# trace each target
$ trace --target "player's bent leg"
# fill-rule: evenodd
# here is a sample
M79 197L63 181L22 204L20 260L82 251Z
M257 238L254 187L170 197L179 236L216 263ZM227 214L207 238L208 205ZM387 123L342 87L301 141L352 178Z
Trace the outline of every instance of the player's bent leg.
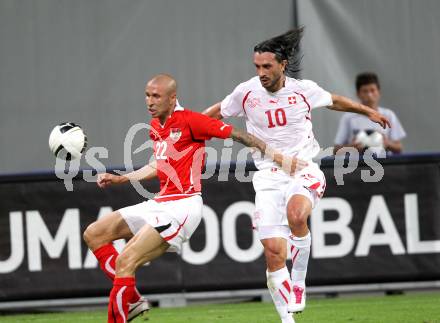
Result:
M165 253L170 246L163 238L155 228L148 224L145 224L139 232L129 241L116 261L116 276L119 277L134 276L136 270L145 263L155 259Z
M113 240L124 239L129 240L133 235L129 227L118 210L105 215L94 222L87 227L83 234L83 238L97 259L101 269L112 282L113 282L115 276L116 260L119 254L112 244ZM149 309L149 302L141 296L140 292L136 289L136 296L133 303L130 306L131 312L137 316L141 314Z
M85 241L96 257L103 272L113 281L115 274L115 263L118 253L111 242L122 238L129 239L133 235L130 229L120 213L116 211L108 214L102 217L88 226L83 235Z
M304 195L300 194L293 195L289 200L287 206L287 215L292 234L289 241L291 245L292 262L291 281L292 279L293 288L289 305L289 311L294 313L303 311L305 307L306 296L305 289L305 280L307 271L307 267L310 254L311 236L307 225L307 221L312 209L312 201L306 194L311 192L306 191Z
M154 259L162 255L169 248L169 244L162 238L158 231L148 224L145 224L131 240L127 244L122 252L118 257L116 264L116 276L114 280L113 287L110 296L110 301L108 309L108 322L126 322L132 319L129 315L129 305L135 297L135 271L145 263Z
M262 239L261 242L264 247L264 253L267 265L267 269L266 273L267 279L267 285L277 311L281 319L282 323L293 323L294 321L292 315L288 313L288 306L291 290L291 285L289 272L286 266L286 257L287 253L286 246L286 242L285 238L273 237L272 238Z

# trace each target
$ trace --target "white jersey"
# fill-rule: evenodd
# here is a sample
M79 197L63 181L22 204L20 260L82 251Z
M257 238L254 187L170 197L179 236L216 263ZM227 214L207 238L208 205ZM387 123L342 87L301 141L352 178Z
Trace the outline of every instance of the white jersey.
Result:
M258 75L249 80L238 85L221 103L221 113L223 117L242 116L246 118L247 131L262 140L273 148L286 155L309 161L319 153L320 147L313 134L311 116L311 112L314 108L332 105L331 94L320 87L314 82L309 80L302 80L286 77L285 86L278 91L273 93L266 90L261 84ZM271 159L262 157L259 152L254 152L253 157L257 168L261 170L277 166Z

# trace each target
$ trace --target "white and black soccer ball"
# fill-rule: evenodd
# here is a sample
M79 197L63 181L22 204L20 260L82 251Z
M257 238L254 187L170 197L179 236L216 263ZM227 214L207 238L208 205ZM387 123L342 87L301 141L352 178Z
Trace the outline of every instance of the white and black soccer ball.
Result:
M49 145L50 149L55 156L62 159L68 160L80 158L82 154L87 146L87 138L82 128L74 123L70 122L65 122L67 123L62 123L54 127L49 137Z

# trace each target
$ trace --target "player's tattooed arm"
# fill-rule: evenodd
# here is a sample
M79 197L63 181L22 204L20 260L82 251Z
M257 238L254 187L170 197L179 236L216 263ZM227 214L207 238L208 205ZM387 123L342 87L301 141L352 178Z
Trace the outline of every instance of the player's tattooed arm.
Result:
M149 180L153 179L157 177L157 171L156 160L150 163L139 169L126 174L118 175L108 173L98 174L97 184L99 187L104 188L114 184L120 184L125 183L129 181L134 181Z
M294 157L285 156L273 149L263 141L256 137L246 132L237 129L233 129L230 136L233 140L239 142L248 147L259 150L263 154L271 159L276 163L283 169L290 174L292 174L302 169L307 166L307 162L301 160Z
M346 97L340 95L332 94L333 105L329 106L328 108L336 111L351 112L366 115L370 120L379 124L384 128L391 127L389 120L384 116L377 111L369 107L357 102L353 101Z

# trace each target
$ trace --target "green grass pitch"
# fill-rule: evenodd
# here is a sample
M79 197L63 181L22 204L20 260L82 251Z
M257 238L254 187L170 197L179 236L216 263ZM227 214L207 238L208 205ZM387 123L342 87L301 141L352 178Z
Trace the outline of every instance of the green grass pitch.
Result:
M408 295L364 297L349 298L315 299L310 300L305 311L301 314L294 315L297 323L316 322L347 322L354 323L358 322L385 323L440 323L440 293L413 293ZM173 323L181 322L188 323L209 323L213 322L232 323L260 323L280 322L272 304L252 302L235 304L191 306L184 308L161 309L155 308L146 316L132 321L136 323L144 322ZM104 310L93 312L75 312L40 314L14 315L0 315L0 322L11 323L69 322L78 323L106 322L106 312Z

